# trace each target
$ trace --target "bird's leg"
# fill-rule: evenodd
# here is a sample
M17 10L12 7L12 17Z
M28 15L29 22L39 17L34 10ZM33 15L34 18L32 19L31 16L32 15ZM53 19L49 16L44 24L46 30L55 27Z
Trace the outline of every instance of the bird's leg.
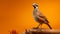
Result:
M42 24L40 24L40 30L42 33Z
M33 28L34 29L38 29L40 25L40 23L38 26Z
M40 24L40 29L42 29L42 24Z
M35 28L39 28L40 24L39 25Z

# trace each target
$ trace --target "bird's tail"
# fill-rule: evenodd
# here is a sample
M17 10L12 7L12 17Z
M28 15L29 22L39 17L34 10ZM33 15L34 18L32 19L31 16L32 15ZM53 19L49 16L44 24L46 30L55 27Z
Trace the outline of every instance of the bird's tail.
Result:
M48 25L51 30L53 28L48 24L46 25Z

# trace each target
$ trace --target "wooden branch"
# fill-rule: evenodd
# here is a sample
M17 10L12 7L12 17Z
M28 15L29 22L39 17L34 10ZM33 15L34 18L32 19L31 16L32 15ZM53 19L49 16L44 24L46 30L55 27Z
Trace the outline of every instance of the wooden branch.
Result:
M55 29L57 30L51 29L53 30L49 29L28 29L30 30L26 30L25 33L26 34L60 34L60 30Z

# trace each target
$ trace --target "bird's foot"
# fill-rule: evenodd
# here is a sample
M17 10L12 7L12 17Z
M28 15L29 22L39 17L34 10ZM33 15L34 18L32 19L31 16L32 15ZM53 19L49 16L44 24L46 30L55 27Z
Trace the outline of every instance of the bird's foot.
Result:
M35 27L32 29L39 29L39 27Z

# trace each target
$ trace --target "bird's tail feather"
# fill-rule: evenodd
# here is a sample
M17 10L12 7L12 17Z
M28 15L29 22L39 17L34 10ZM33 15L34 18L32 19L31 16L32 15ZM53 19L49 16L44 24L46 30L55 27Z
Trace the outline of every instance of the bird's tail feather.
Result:
M46 25L48 25L51 30L53 28L48 24Z

